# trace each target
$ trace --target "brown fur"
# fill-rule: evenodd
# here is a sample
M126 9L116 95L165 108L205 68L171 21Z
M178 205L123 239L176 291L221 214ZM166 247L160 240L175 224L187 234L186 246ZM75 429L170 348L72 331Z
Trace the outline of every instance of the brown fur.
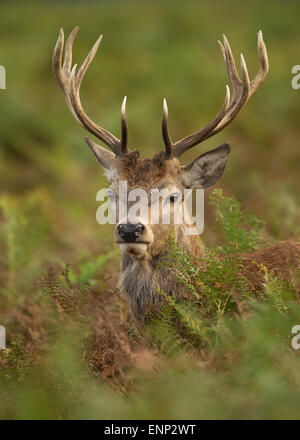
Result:
M164 255L164 245L170 229L169 225L152 225L154 240L148 247L147 258L139 260L133 255L123 253L122 260L120 286L126 296L133 314L138 322L143 322L146 316L161 305L162 298L158 291L162 290L167 294L177 299L189 296L184 288L170 272L163 268L157 269ZM122 158L117 159L118 180L126 180L129 188L139 187L149 191L167 181L173 182L178 187L182 187L182 179L180 165L178 159L166 160L163 153L158 153L151 159L141 159L139 152L135 151ZM243 255L243 266L240 273L251 282L254 292L261 292L264 286L265 278L264 268L288 280L291 268L299 266L300 256L300 243L295 243L291 241L286 241L252 253ZM184 229L184 225L172 225L175 235L175 240L182 245L192 254L201 258L203 254L201 239L197 236L187 236Z
M126 180L129 187L131 188L138 187L147 190L158 187L163 180L171 179L175 181L179 180L181 173L180 162L175 158L167 160L162 152L157 153L152 159L147 158L145 159L141 158L139 152L135 150L135 151L128 153L127 155L116 160L116 166L119 177L119 180Z
M67 103L76 119L80 124L111 148L113 154L86 138L88 144L103 167L117 195L119 180L126 180L130 190L139 187L149 191L163 184L180 188L206 188L215 184L223 174L229 156L230 146L225 144L198 157L189 166L181 167L176 157L220 131L234 118L251 96L263 83L268 72L268 57L261 30L257 33L261 67L254 80L249 81L246 65L242 62L243 72L243 86L236 74L235 64L231 54L229 43L224 35L224 45L219 44L226 62L230 84L233 92L231 100L227 89L225 101L218 117L214 118L207 126L173 144L168 131L168 112L166 100L164 104L162 127L165 149L165 153L158 153L151 159L142 159L138 151L128 152L127 141L126 97L123 102L121 113L122 135L120 141L106 130L89 120L80 103L79 96L82 68L71 72L69 60L72 53L72 45L79 27L75 27L71 34L66 45L64 63L62 64L64 45L64 33L62 28L53 54L53 70L64 92ZM156 291L158 287L164 289L169 295L178 296L182 293L175 278L169 277L161 270L153 270L159 262L168 230L166 225L161 224L146 228L147 222L140 217L134 219L134 226L145 232L136 234L132 239L128 234L126 240L121 238L126 236L123 222L119 226L123 226L123 232L116 229L115 236L123 247L121 284L137 319L141 319L150 305L157 302ZM252 279L255 285L259 271L254 261L276 271L287 273L290 264L299 263L299 245L287 242L245 257L245 274ZM202 252L185 232L183 225L173 225L176 239L192 253ZM101 37L92 49L94 55L100 43ZM75 81L70 81L73 72ZM177 209L175 204L172 209ZM257 281L259 286L262 281Z
M253 290L262 291L265 281L265 271L273 272L275 276L279 276L287 281L290 277L291 269L300 268L300 242L284 241L266 248L261 249L250 254L243 255L243 267L241 272L251 283L253 287Z

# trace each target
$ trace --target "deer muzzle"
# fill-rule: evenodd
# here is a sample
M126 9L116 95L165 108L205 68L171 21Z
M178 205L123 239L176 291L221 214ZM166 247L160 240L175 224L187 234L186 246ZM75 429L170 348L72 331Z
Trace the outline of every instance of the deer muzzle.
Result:
M134 243L140 238L142 238L145 228L144 224L138 223L136 224L119 224L117 228L117 232L119 239L127 243Z

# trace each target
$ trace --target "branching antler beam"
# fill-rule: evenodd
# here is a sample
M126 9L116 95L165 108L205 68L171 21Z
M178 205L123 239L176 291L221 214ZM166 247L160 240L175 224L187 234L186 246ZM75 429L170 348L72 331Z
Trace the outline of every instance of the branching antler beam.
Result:
M64 93L65 99L70 110L77 122L83 127L107 145L114 152L116 156L122 156L128 152L127 147L127 143L128 133L126 115L126 96L123 101L121 111L121 141L112 134L91 120L84 110L81 103L80 96L80 87L84 76L95 55L102 40L102 34L98 39L81 65L78 69L76 64L72 67L72 53L73 43L79 28L75 27L71 33L66 43L64 60L63 62L64 36L64 32L61 28L59 35L53 54L53 70Z
M192 147L215 135L226 127L237 115L249 99L260 87L264 81L269 69L267 52L261 31L257 33L258 43L258 52L260 60L260 67L258 72L252 81L250 81L246 64L243 55L240 55L241 62L242 80L238 75L235 63L229 43L225 35L223 35L223 44L218 40L226 65L230 84L232 90L231 99L230 98L229 86L226 86L226 95L224 103L221 109L215 118L206 126L194 133L172 144L171 138L168 132L168 111L166 102L164 99L163 121L162 125L163 137L165 144L165 153L167 157L179 157L186 151Z

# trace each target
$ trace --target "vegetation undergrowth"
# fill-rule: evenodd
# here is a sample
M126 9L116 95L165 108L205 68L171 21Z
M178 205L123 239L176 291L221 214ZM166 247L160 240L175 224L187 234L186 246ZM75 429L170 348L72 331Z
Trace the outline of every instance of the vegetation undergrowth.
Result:
M299 57L299 2L284 2L264 2L253 0L248 8L245 2L230 0L188 1L171 0L142 2L136 0L59 2L27 0L1 4L1 65L7 69L7 88L0 91L0 322L7 330L7 350L0 350L0 418L162 418L299 418L300 402L299 350L292 349L293 327L299 324L299 275L296 271L288 284L261 267L265 282L260 296L254 297L245 279L235 276L241 262L238 254L284 239L300 237L299 146L299 92L292 89L290 68ZM236 61L240 52L244 52L251 79L258 67L255 33L262 28L270 59L270 73L262 88L225 131L206 141L204 149L209 150L227 140L232 144L231 157L220 184L226 194L234 194L250 212L266 220L266 227L241 209L238 202L215 193L211 200L215 205L205 204L206 227L203 238L207 248L202 262L192 260L170 240L169 266L188 289L191 301L180 303L167 301L161 314L144 330L136 328L118 288L119 255L111 251L112 227L95 223L96 202L95 193L108 185L83 139L83 132L69 113L51 67L52 53L61 25L67 34L77 25L81 26L74 45L74 63L81 63L100 34L105 37L82 86L82 100L89 115L118 137L120 132L118 111L123 95L129 96L128 118L130 129L129 148L140 147L143 157L152 157L161 145L161 97L165 96L172 111L170 123L174 139L179 139L211 120L221 103L226 76L226 69L216 42L224 33L228 36ZM183 159L183 164L195 159L196 151L191 148ZM212 230L217 215L219 232Z
M222 235L222 245L212 249L205 248L202 258L192 256L176 243L171 231L164 266L174 273L190 294L189 299L179 302L159 291L165 298L164 306L143 330L135 326L126 304L118 292L114 275L105 274L107 261L114 257L114 252L83 262L74 270L68 265L57 261L49 267L48 273L40 283L39 299L26 298L16 302L12 310L10 302L5 302L6 318L3 323L9 328L8 348L0 352L0 388L3 398L0 405L1 417L6 418L116 418L120 417L167 418L236 417L244 418L297 417L300 401L299 353L291 348L292 329L299 321L299 274L295 271L289 283L265 271L264 291L258 297L254 296L248 281L238 273L242 263L241 253L257 249L265 244L263 237L263 223L254 216L245 213L236 199L223 196L221 190L215 190L209 199L215 208L218 227L216 232ZM13 246L14 241L9 236L5 246ZM282 409L281 398L288 402Z

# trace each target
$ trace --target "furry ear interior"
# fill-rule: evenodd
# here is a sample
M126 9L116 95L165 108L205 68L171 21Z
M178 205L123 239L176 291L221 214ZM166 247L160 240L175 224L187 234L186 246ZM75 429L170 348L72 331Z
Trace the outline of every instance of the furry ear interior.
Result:
M188 165L182 167L183 177L183 183L186 188L207 188L215 184L222 176L229 158L230 150L229 144L225 143L215 149L201 155Z
M93 152L97 160L103 168L105 172L106 176L109 181L113 180L114 171L115 167L115 163L116 157L114 153L100 146L93 141L87 137L85 137L85 140Z

